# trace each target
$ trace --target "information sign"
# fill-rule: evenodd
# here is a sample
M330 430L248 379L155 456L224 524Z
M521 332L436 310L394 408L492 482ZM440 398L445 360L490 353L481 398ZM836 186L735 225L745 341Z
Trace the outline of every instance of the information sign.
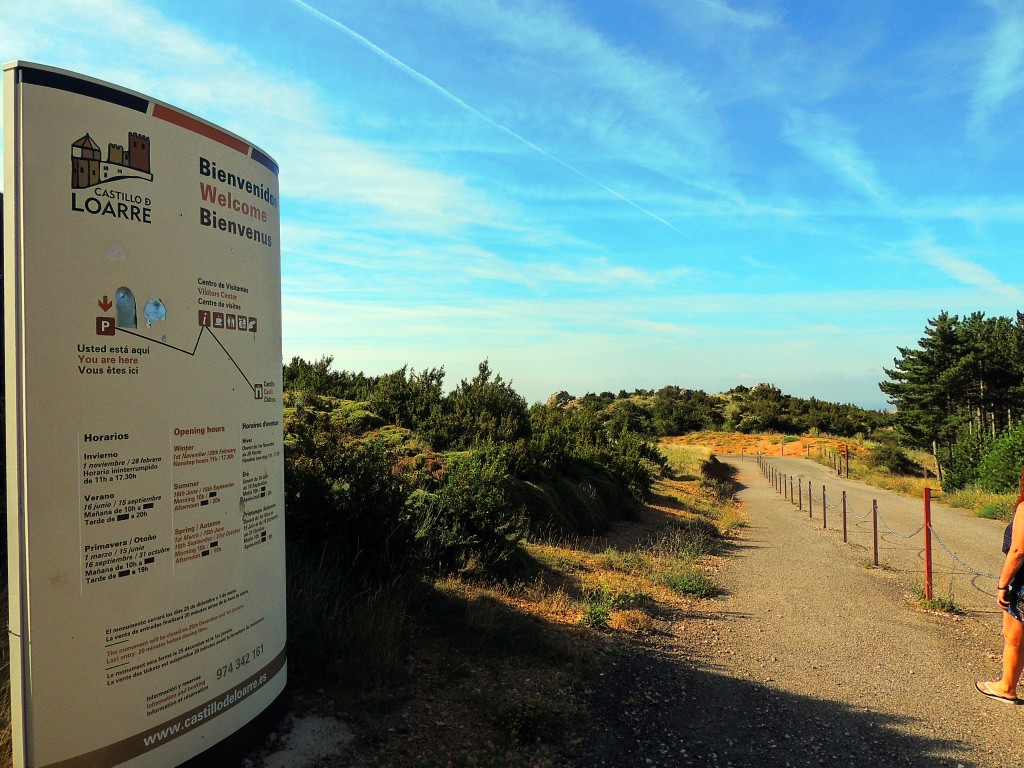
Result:
M278 168L269 156L235 135L173 107L113 85L49 67L19 62L4 65L5 256L4 265L11 665L15 765L36 768L181 765L239 731L280 697L286 680Z

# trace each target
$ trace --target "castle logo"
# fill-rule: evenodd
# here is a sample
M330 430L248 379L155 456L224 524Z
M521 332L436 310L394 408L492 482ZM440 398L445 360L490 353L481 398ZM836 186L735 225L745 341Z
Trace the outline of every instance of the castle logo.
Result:
M153 176L150 170L150 138L134 132L129 132L127 149L123 146L112 143L108 144L107 159L103 161L101 149L88 133L71 144L71 185L73 189L83 189L120 180L132 178L153 181Z

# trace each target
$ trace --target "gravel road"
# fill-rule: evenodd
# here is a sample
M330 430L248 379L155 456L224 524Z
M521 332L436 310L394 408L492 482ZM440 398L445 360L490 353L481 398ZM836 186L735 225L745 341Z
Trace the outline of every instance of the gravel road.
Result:
M594 720L604 725L580 765L637 766L938 766L991 768L1024 764L1024 709L989 701L974 691L973 681L998 675L1001 617L993 603L1003 524L934 505L933 528L962 564L935 545L935 595L952 598L965 613L956 616L921 611L912 602L910 584L923 582L923 564L922 503L840 478L822 466L800 458L770 458L776 469L813 488L814 508L809 515L805 490L803 511L778 494L750 457L728 460L736 467L749 522L718 578L727 594L673 620L671 633L650 639L645 654L622 659L605 675ZM878 499L880 568L872 568L871 499ZM842 541L841 491L847 492L849 544ZM828 529L824 531L821 510L822 483L828 503Z

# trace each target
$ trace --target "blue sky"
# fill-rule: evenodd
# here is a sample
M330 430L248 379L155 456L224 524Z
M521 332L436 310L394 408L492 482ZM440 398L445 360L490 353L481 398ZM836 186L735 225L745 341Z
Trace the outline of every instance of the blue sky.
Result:
M884 408L877 386L900 346L913 345L938 312L1011 315L1024 305L1024 119L1024 7L1012 0L862 0L856 3L767 0L209 0L199 3L104 0L0 0L0 60L21 59L65 68L132 88L218 123L260 146L281 164L284 356L333 354L337 367L374 373L444 365L449 386L472 375L485 358L532 403L562 388L574 394L676 385L714 392L767 380L792 394Z

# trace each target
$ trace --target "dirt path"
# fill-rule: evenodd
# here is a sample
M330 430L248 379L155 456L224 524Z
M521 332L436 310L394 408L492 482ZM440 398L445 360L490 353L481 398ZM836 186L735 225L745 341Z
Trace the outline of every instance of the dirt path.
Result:
M921 525L921 503L839 479L820 466L800 459L771 459L777 468L810 485L819 500L824 481L829 500L847 490L850 544L842 543L840 511L829 510L831 530L823 530L818 500L813 518L780 496L749 458L735 461L750 524L719 578L728 593L699 613L677 618L674 631L684 642L654 637L642 656L622 658L595 699L604 702L595 716L608 725L591 747L588 765L631 766L957 766L985 768L1020 765L1024 760L1024 709L987 701L973 690L973 680L996 675L1001 647L1000 618L991 602L994 582L937 553L936 594L948 594L968 612L959 617L921 612L909 600L909 584L919 580L922 537L901 538ZM1002 525L936 507L933 527L963 562L985 575L998 571ZM887 529L880 543L881 569L871 569L870 499L877 498Z

